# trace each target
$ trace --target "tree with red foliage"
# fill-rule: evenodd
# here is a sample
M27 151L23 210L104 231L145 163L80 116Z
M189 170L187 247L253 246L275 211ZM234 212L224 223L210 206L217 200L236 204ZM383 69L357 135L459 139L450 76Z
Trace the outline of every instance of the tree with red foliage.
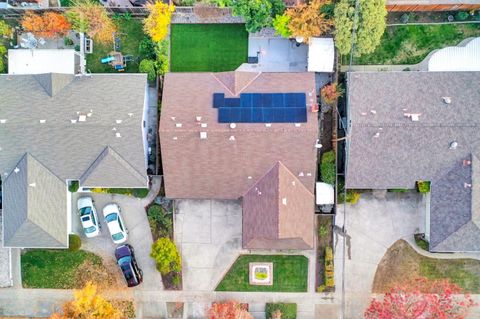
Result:
M227 301L223 302L213 302L211 308L207 312L207 319L253 319L250 313L246 310L244 306L235 301Z
M364 314L365 319L412 319L416 318L427 319L462 319L466 317L470 308L475 305L469 294L462 295L462 290L458 285L451 283L448 279L436 280L429 280L425 278L419 278L394 287L390 292L385 294L383 300L378 300L374 298Z
M30 32L37 36L41 37L50 38L56 38L64 36L71 30L71 26L66 17L61 14L53 12L46 12L42 15L29 11L24 15L22 19L21 24L23 28L26 32Z

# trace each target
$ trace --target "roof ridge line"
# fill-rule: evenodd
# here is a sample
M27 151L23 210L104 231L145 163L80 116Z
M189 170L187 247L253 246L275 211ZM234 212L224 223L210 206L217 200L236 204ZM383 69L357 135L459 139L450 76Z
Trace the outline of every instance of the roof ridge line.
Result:
M314 196L314 194L307 188L306 187L290 170L288 167L281 162L280 163L292 177L296 179L310 195Z
M238 92L236 95L241 93L244 90L250 86L262 73L261 71L256 73L258 74L251 80L240 90ZM236 77L237 71L233 71L235 72L235 83L236 81ZM240 70L239 72L241 72Z
M217 77L215 72L211 72L211 74L225 89L234 96L236 96L236 94L231 91L221 80ZM232 72L234 71L229 71Z

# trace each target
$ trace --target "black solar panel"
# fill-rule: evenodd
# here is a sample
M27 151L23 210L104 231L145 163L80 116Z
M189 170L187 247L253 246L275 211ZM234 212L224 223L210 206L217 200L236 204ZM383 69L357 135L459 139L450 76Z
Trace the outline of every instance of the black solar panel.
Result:
M299 123L307 121L306 97L305 93L242 93L239 98L225 98L223 93L214 93L214 107L219 108L218 119L219 123Z

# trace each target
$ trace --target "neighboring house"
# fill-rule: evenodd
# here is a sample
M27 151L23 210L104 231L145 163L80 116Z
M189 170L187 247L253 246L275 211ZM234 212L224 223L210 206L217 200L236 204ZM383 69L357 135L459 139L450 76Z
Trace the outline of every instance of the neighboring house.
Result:
M316 100L314 73L275 73L225 72L221 73L168 73L165 78L160 125L160 138L166 197L174 198L201 199L243 199L243 244L245 248L284 249L305 249L313 247L314 200L313 193L316 174L318 126L318 115L310 111Z
M97 74L90 76L76 76L65 74L48 73L36 75L0 75L0 169L2 181L3 213L3 246L8 247L31 248L68 248L68 234L71 229L71 199L67 189L67 181L78 180L82 188L103 187L128 188L147 187L148 181L146 170L146 104L148 100L146 74Z
M72 49L8 49L8 70L9 74L40 74L49 73L76 74L79 70L79 63L80 59L78 53Z
M386 0L386 6L388 11L454 11L456 10L461 11L468 11L473 10L480 9L480 2L477 0Z
M346 187L353 189L414 189L417 180L431 181L431 193L427 195L426 234L432 252L480 251L480 160L479 128L480 122L480 91L474 83L480 83L480 72L354 72L347 75L348 98L347 119L348 123Z

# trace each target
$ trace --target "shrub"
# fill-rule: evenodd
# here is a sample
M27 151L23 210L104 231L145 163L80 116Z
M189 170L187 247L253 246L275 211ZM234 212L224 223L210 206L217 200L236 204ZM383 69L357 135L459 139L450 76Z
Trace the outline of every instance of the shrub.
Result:
M430 192L430 182L428 181L417 181L416 184L418 192L423 193L421 194L425 194L429 192Z
M424 234L415 234L414 237L415 241L417 245L417 246L426 251L429 251L429 242L425 240Z
M174 276L173 274L172 280L172 284L176 287L178 287L180 285L181 279L181 278L179 274L175 274Z
M169 61L168 54L169 42L168 40L164 40L159 42L158 42L154 49L156 56L155 66L157 74L163 76L161 75L165 75L168 72L169 68Z
M265 307L266 317L270 319L274 317L274 312L279 311L280 311L282 319L296 319L297 315L297 304L295 303L267 303Z
M457 12L455 16L455 20L460 21L464 21L468 19L469 17L469 13L464 11L461 11Z
M290 21L290 17L284 14L282 15L277 15L273 20L273 26L277 34L278 34L285 38L289 38L291 35L291 33L288 27L289 21Z
M142 73L147 73L147 77L148 81L154 81L156 78L156 73L154 63L154 61L152 60L145 59L141 61L139 65L139 72Z
M5 69L4 59L7 52L6 46L0 45L0 73L2 73L6 70Z
M326 183L331 184L335 184L336 173L335 160L335 154L333 150L329 151L322 154L321 163L321 180Z
M324 237L328 234L328 230L327 225L321 224L320 226L319 224L318 231L318 236L320 237Z
M329 288L333 288L335 284L334 283L334 272L333 255L333 251L331 247L326 247L325 250L325 286Z
M13 30L11 26L7 24L4 20L0 20L0 37L5 37L9 38L12 36L13 32Z
M149 207L147 212L147 216L149 221L150 226L153 232L158 233L159 237L165 236L169 236L172 232L173 226L173 220L172 213L164 210L162 206L156 204Z
M236 0L233 5L233 9L232 12L234 16L240 16L244 17L246 30L250 33L254 33L271 24L272 19L271 15L272 9L272 3L267 0Z
M81 241L80 237L76 234L69 234L69 245L68 249L71 251L77 251L80 249L81 245Z
M164 237L159 239L152 244L152 248L150 256L155 260L157 269L163 276L171 272L181 272L181 258L177 248L174 242L168 238Z
M325 285L321 285L317 288L317 292L324 292L325 291L327 287Z
M142 59L146 59L153 60L156 58L155 49L155 43L148 37L144 37L140 43L139 42L139 47L138 51L141 58Z
M66 46L70 46L74 44L73 40L72 39L68 37L64 37L64 45Z
M132 196L140 198L145 198L148 194L150 189L146 188L93 188L92 187L91 192L100 193L117 194L129 196Z
M79 187L79 181L73 180L75 181L70 181L69 184L68 188L69 192L74 193L78 191Z
M338 203L342 203L346 202L352 204L352 205L357 203L361 197L360 193L354 190L349 189L349 190L346 191L346 197L344 197L344 193L343 191L339 193L337 197L337 201Z

